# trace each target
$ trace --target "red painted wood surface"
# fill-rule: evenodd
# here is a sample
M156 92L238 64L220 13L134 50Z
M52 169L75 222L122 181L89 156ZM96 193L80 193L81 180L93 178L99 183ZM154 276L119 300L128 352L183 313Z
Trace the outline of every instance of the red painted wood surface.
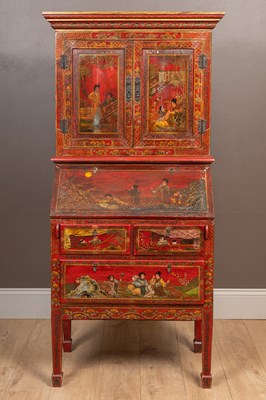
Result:
M67 352L72 351L71 321L75 319L195 320L194 352L202 352L202 387L211 387L211 356L212 342L214 214L210 165L214 160L210 155L210 84L211 62L211 31L223 16L223 13L159 13L91 12L79 13L45 12L44 16L56 31L56 155L53 159L56 169L51 208L51 258L53 386L62 386L62 348Z

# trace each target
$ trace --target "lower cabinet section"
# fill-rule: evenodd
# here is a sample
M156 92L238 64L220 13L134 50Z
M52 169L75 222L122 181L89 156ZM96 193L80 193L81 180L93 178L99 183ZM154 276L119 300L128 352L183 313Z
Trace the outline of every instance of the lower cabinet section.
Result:
M61 302L67 302L104 303L104 300L114 304L129 303L140 304L159 303L167 304L186 303L202 304L204 300L204 263L202 260L196 261L179 261L157 260L148 261L144 260L126 261L117 260L97 261L70 260L66 261L61 261Z

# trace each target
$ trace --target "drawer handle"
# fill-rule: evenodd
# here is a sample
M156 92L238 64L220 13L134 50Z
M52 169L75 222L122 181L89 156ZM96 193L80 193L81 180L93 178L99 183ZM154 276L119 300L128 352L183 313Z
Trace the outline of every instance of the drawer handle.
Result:
M171 228L169 227L167 227L166 230L166 236L169 236L171 232Z
M93 264L93 272L96 272L98 268L98 265L97 264Z
M170 273L171 273L171 271L172 267L170 263L167 265L167 272Z

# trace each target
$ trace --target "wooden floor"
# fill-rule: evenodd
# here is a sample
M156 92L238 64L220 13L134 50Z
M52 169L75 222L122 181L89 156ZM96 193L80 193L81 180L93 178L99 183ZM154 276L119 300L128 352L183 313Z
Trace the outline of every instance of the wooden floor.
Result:
M50 320L0 320L0 400L141 400L170 400L174 399L183 400L266 400L266 320L215 320L213 355L213 389L201 389L199 375L201 371L201 355L192 353L193 326L191 322L90 321L73 321L73 340L74 348L72 353L64 353L63 358L64 379L62 388L52 388L50 380L51 370Z

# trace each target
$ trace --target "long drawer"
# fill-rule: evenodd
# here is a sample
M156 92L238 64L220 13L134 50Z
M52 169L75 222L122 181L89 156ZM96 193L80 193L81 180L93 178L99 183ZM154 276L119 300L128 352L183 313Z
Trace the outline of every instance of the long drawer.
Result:
M60 227L60 234L61 240L60 245L62 254L118 254L122 254L126 255L130 254L130 249L131 225L126 225L110 224L74 225L62 224Z
M124 260L99 260L95 261L81 260L63 260L61 263L61 302L116 303L163 303L171 304L178 303L202 303L204 298L203 291L204 264L203 260L195 261L185 261L147 260L128 261Z
M204 239L206 227L204 225L196 226L164 225L160 224L156 225L140 225L134 225L134 235L135 239L134 254L137 255L185 255L189 254L194 255L201 255L204 251Z

